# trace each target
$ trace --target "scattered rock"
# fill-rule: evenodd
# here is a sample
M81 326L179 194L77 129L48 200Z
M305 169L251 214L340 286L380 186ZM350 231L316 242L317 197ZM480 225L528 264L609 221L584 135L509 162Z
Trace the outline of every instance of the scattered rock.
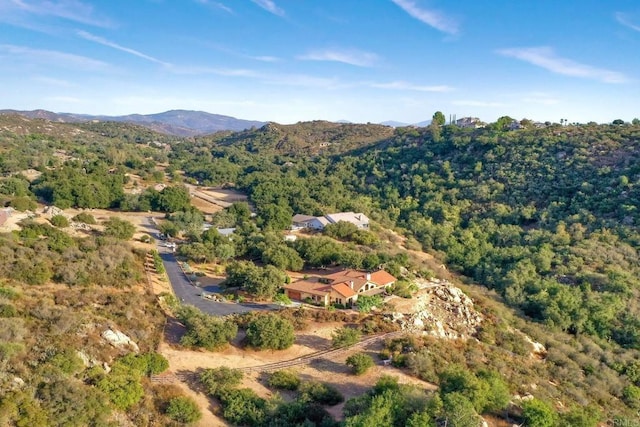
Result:
M475 310L473 301L458 288L446 280L435 280L425 281L418 284L421 290L415 297L409 300L395 299L396 311L389 315L391 321L399 323L402 328L413 332L421 332L444 338L455 339L467 339L476 333L483 320L483 316Z
M529 393L527 393L523 396L517 394L513 396L509 404L513 407L519 408L521 407L521 403L524 402L529 401L534 399L534 396Z
M63 210L52 205L50 206L46 206L43 211L48 217L53 217L57 215L64 215L64 214Z
M13 377L12 381L13 385L17 388L21 388L25 385L25 381L22 378L18 377Z
M84 351L80 350L76 351L77 356L81 359L85 367L89 368L100 364L100 362L86 354Z
M533 349L531 353L531 356L537 358L542 359L546 358L547 352L547 351L544 345L540 343L535 341L530 337L528 335L524 334L524 339L532 345Z
M125 334L118 330L107 329L102 333L102 337L112 345L118 348L132 348L135 352L139 352L139 346Z

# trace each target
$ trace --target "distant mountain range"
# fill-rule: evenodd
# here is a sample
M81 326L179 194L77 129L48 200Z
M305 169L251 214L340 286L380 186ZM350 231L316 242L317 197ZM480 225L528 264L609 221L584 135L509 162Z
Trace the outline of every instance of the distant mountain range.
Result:
M144 115L140 114L135 114L120 116L94 115L67 113L57 113L41 109L29 111L7 109L0 110L0 114L16 114L33 119L45 119L53 122L70 123L77 123L93 121L106 121L130 123L140 125L157 132L183 137L198 136L210 134L220 131L240 131L264 126L267 122L245 120L223 115L191 110L172 110L160 113ZM392 127L400 127L409 126L424 127L429 125L431 120L412 124L395 121L386 121L379 124ZM352 124L346 120L340 120L335 123L346 124Z
M417 122L419 123L413 123L413 124L395 121L389 121L381 122L380 124L382 125L394 127L403 127L407 126L424 127L428 126L431 124L431 120L426 120L428 121Z
M183 110L172 110L161 113L145 115L136 114L121 116L101 116L67 113L56 113L44 110L23 111L13 110L0 110L0 114L18 114L30 118L38 118L56 122L75 123L93 121L110 121L131 123L140 125L161 133L179 136L192 136L210 134L220 131L238 131L263 126L266 122L237 119L233 117L199 111Z

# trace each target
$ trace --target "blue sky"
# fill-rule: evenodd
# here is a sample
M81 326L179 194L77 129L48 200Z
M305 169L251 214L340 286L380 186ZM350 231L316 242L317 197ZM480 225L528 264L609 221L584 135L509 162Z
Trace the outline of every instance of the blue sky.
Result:
M195 109L242 118L287 123L316 119L373 122L392 120L413 123L429 119L437 109L446 115L475 116L490 122L503 115L545 121L609 122L617 118L628 120L640 116L640 3L636 0L493 0L489 1L463 0L273 0L0 0L0 108L32 109L95 114L155 113L171 109Z

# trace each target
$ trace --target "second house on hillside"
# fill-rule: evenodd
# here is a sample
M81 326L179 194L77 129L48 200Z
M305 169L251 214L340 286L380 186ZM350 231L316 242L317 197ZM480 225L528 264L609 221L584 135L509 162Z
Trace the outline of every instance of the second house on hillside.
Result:
M355 225L360 229L369 229L369 219L364 213L344 212L339 212L316 217L307 215L299 214L293 215L291 230L298 230L306 229L317 230L323 230L325 226L343 221L351 223Z

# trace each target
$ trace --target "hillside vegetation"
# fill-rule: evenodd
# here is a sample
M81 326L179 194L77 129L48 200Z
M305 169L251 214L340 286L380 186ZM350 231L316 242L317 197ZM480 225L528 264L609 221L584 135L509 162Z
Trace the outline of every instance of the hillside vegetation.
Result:
M366 125L337 123L322 121L314 121L312 122L302 122L292 125L282 125L275 123L269 123L257 129L252 129L234 133L222 133L207 137L200 138L199 141L224 146L231 146L244 149L249 152L263 154L277 154L300 155L335 154L381 142L393 136L393 129L387 126L370 124Z
M494 382L494 370L501 373L511 394L533 393L537 400L509 413L521 421L537 411L560 414L565 425L594 426L599 418L630 423L640 405L640 306L640 232L640 125L553 125L540 129L509 131L497 126L471 130L451 126L395 129L377 125L351 125L316 122L287 125L270 124L258 129L186 139L167 139L131 125L97 123L78 126L0 115L0 201L21 211L32 207L36 200L83 208L103 207L126 210L162 210L170 214L165 225L185 234L190 242L178 252L188 258L213 260L228 267L229 277L263 296L274 297L282 280L281 269L299 270L305 266L344 266L373 269L381 264L399 274L405 268L413 275L416 269L405 253L392 253L379 232L388 227L406 236L406 247L432 253L474 291L487 321L475 341L446 343L437 340L404 338L387 344L386 353L397 356L395 363L421 378L447 385L457 377L460 381L439 391L446 407L470 406L473 385ZM26 222L20 232L2 236L0 275L12 330L20 332L20 345L3 352L5 388L14 376L33 376L29 404L41 405L45 417L54 414L34 361L18 373L11 365L39 350L23 337L51 334L28 310L48 282L75 294L84 287L124 295L139 281L140 254L106 236L72 238L56 228ZM216 225L239 227L232 243L215 233L201 232L202 216L189 207L188 189L179 186L184 181L212 186L230 185L247 193L257 215L253 220L247 205L236 204L212 218ZM284 243L278 233L289 226L293 213L316 215L340 211L363 212L374 220L372 232L348 237L336 234ZM376 391L346 406L354 426L380 408L394 405L403 393L384 396ZM125 193L130 175L140 176L146 184L165 181L171 185L160 192L150 188ZM81 387L95 386L101 382L79 368L66 379ZM519 330L545 345L547 352L544 362L530 356L530 346ZM16 173L32 168L42 173L31 181ZM501 416L497 409L478 404L469 409ZM81 315L90 317L109 315L86 309ZM266 266L257 267L247 259L258 260ZM110 408L132 412L112 402ZM395 412L393 425L403 425ZM3 343L9 343L13 336L5 334ZM109 304L98 301L101 310Z

